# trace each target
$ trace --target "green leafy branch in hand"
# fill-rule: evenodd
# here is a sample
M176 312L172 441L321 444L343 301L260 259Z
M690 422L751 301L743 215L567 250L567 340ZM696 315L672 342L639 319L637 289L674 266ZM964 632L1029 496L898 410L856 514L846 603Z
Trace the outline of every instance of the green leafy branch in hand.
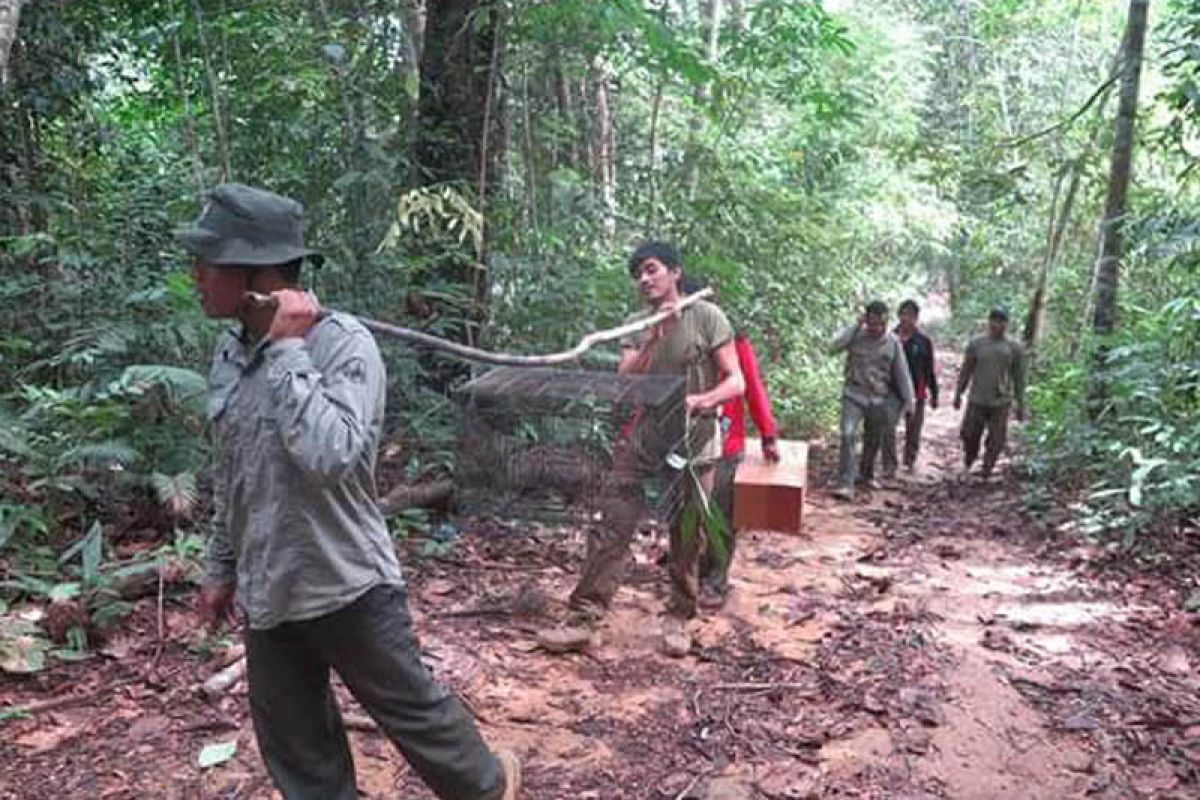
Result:
M685 543L691 544L702 532L707 538L706 544L708 551L719 566L724 567L728 562L731 550L732 531L729 522L704 486L697 471L695 458L691 449L691 436L693 428L693 418L689 417L686 424L684 440L687 457L683 466L684 478L688 483L689 491L685 492L685 502L680 521L681 534Z

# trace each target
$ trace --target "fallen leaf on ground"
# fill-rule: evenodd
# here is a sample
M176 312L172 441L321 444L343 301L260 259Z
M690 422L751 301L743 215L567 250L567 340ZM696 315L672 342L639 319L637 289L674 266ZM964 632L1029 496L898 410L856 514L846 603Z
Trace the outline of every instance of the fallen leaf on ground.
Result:
M219 765L233 758L237 752L237 740L229 742L208 744L201 751L198 758L198 765L202 768L206 768Z

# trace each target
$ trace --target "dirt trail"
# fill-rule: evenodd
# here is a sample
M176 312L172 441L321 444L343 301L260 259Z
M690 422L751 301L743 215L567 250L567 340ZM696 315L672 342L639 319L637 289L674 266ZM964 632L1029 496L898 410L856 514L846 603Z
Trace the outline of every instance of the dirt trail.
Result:
M814 468L806 533L797 537L758 532L742 537L728 606L691 625L697 645L686 659L672 661L658 652L666 577L654 563L658 542L639 541L636 566L597 645L588 653L555 657L535 650L534 633L570 589L582 544L579 538L476 526L443 561L428 559L411 568L413 604L432 668L466 698L491 740L518 748L527 762L527 798L534 800L821 798L954 798L958 800L1200 797L1200 704L1194 667L1200 657L1200 639L1191 625L1167 610L1153 581L1120 583L1091 574L1087 549L1045 536L1023 512L1015 482L963 483L954 478L956 414L945 409L931 415L920 475L856 504L838 503L823 490L821 468ZM78 687L115 686L94 701L6 723L0 743L0 798L273 797L256 753L241 691L211 706L194 697L193 680L210 672L185 650L193 620L183 602L167 611L168 646L155 673L145 670L155 645L153 611L140 609L121 658L62 668L31 683L0 683L3 701L24 703ZM352 733L363 797L429 798L381 737L369 730ZM202 744L237 739L239 755L219 768L200 771L195 760Z

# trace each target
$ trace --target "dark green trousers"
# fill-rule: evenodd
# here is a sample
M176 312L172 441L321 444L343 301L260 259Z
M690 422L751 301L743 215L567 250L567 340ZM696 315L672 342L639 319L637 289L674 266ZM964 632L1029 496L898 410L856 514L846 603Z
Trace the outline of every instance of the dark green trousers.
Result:
M405 589L392 585L379 585L348 606L324 617L247 632L246 639L251 710L259 747L273 781L286 800L354 800L358 795L348 738L329 682L332 669L435 794L444 800L496 800L505 791L502 767L480 736L473 721L459 701L436 683L421 661L419 645L412 630Z
M1006 448L1010 405L985 406L974 403L969 403L963 418L960 434L963 445L964 464L969 469L978 457L981 443L985 433L983 468L985 472L991 472L1000 456Z

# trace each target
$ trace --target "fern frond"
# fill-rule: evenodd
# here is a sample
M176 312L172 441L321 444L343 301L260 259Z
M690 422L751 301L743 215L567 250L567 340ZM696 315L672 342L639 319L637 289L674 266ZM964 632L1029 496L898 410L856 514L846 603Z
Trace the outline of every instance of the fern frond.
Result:
M175 518L182 518L188 516L196 506L198 499L198 493L196 483L196 477L194 473L185 471L172 476L161 473L153 473L150 477L150 481L155 491L157 498L171 516Z
M26 458L32 456L33 452L30 442L31 432L28 427L23 421L0 408L0 452Z
M128 386L153 387L161 387L173 405L197 412L203 411L203 403L207 390L207 379L195 370L174 366L150 364L136 364L126 368L121 377L121 383Z
M70 466L82 466L105 467L115 465L127 466L141 459L141 454L133 447L123 440L109 440L100 442L80 444L67 450L56 459L55 465L58 471Z

